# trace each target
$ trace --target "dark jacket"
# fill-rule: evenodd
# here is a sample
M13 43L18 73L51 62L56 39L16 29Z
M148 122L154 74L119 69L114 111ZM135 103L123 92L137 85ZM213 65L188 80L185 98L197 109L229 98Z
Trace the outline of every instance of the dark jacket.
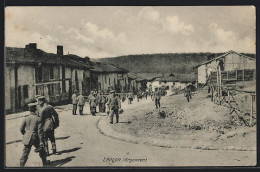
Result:
M36 143L42 142L43 140L43 128L41 120L42 119L32 112L31 113L31 114L24 119L21 125L20 130L23 135L23 144L26 145L32 145Z
M96 97L91 94L91 95L88 96L89 102L90 107L96 107L98 103L98 101Z
M52 106L45 103L40 109L39 115L43 124L43 132L50 131L56 129L59 125L59 118L58 114Z
M109 97L108 102L107 103L109 107L111 110L116 109L121 109L121 104L120 100L117 96L115 97L111 97L113 96Z

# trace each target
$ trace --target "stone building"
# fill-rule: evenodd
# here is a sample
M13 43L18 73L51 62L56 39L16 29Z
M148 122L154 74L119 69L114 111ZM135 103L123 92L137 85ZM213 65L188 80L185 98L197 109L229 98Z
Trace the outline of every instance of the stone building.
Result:
M5 108L7 113L17 112L25 107L29 103L35 101L35 95L41 95L45 96L48 102L52 104L60 104L69 102L74 89L78 89L80 91L85 91L86 87L83 86L84 76L88 76L90 67L89 65L80 63L76 61L68 55L63 56L63 46L57 46L57 54L47 53L37 48L37 43L31 43L22 48L6 47L5 50Z

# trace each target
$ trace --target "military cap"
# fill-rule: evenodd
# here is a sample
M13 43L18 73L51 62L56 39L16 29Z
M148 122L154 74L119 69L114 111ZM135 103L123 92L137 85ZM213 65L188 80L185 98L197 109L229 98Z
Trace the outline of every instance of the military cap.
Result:
M77 93L79 91L75 90L74 93Z
M37 103L29 103L28 106L30 108L36 107L37 105Z
M38 100L41 101L45 101L45 96L42 96L38 97Z
M37 96L35 96L37 100L38 98L42 96L40 95L36 95Z

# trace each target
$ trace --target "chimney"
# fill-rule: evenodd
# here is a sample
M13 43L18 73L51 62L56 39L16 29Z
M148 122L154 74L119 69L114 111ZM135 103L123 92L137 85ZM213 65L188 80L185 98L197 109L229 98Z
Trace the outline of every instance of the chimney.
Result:
M63 56L63 46L59 45L57 45L57 55Z
M85 62L89 62L90 60L91 59L87 56L85 56Z
M37 48L37 43L30 43L24 47L27 49L32 50L36 50Z

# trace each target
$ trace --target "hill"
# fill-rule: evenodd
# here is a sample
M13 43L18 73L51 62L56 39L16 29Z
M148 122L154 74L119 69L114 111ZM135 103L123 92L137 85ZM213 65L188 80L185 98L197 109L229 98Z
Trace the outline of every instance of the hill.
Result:
M194 67L208 60L223 54L223 53L170 53L166 54L152 54L130 55L114 57L97 59L101 62L104 62L113 64L119 67L127 69L129 72L138 73L180 73L184 74L193 73L194 71L193 67ZM253 54L244 54L252 57L256 56Z

